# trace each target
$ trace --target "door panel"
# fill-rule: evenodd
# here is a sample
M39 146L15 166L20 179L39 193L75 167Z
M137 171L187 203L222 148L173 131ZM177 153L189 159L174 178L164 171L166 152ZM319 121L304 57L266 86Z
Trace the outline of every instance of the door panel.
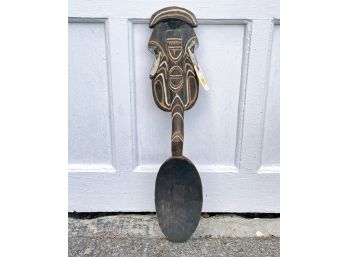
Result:
M126 1L122 2L95 0L86 2L81 0L70 0L69 9L69 211L154 211L154 185L158 168L170 154L170 114L157 109L152 96L149 74L154 56L146 49L151 32L147 24L152 13L161 8L172 5L182 6L195 13L199 24L195 30L200 44L196 52L198 61L204 70L210 88L208 92L201 89L197 102L193 108L185 113L185 132L184 153L196 164L201 176L203 185L203 212L279 212L279 5L277 0L261 1L185 1L167 1L163 4L158 1Z
M265 109L265 113L264 136L263 140L262 163L262 171L273 170L277 171L280 160L280 140L279 142L280 136L280 115L279 111L280 101L280 94L279 63L280 59L279 52L279 37L280 35L279 24L276 23L274 27L272 39L272 46L270 64L270 69L268 85L266 97L267 97Z
M112 148L111 125L109 111L109 83L108 64L106 59L105 26L104 22L95 21L87 23L71 20L69 24L69 130L69 164L71 169L81 169L92 170L102 168L106 168L111 169L113 165L112 154Z

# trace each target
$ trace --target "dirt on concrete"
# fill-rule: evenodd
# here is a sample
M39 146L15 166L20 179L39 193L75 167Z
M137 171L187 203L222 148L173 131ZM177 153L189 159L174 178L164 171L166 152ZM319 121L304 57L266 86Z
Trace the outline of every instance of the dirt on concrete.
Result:
M106 216L89 219L85 219L69 218L69 256L73 257L86 256L108 256L137 257L141 256L146 257L167 257L188 256L192 257L211 256L241 256L245 257L280 256L279 218L245 218L234 215L219 215L202 217L196 231L188 241L184 243L172 243L167 240L161 232L155 215L121 214L123 215Z

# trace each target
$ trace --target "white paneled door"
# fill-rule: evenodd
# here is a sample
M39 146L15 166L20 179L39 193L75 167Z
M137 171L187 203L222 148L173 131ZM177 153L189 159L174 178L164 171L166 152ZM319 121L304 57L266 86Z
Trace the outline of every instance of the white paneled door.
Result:
M185 133L184 154L192 160L199 170L203 186L203 212L279 212L279 17L279 0L230 0L159 1L69 0L69 211L88 212L103 212L107 211L130 212L155 211L154 198L154 189L156 174L160 166L170 155L170 143L171 121L170 114L157 108L153 100L149 75L154 56L146 49L151 32L148 26L149 17L156 11L166 6L179 6L191 10L198 18L198 26L195 30L200 44L196 52L198 61L204 70L211 91L200 90L197 102L191 110L185 112Z

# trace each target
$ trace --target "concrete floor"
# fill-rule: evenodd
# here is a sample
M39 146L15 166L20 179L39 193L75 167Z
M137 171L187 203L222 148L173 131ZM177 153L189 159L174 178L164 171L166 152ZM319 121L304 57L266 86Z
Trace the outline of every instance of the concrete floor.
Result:
M280 252L279 241L279 218L245 218L234 215L219 215L208 217L202 217L196 231L188 241L184 243L172 243L165 239L159 228L155 214L148 214L146 215L118 215L101 217L90 219L83 219L69 218L69 256L120 256L125 257L130 256L134 257L143 256L161 256L165 257L176 256L260 256L279 256Z

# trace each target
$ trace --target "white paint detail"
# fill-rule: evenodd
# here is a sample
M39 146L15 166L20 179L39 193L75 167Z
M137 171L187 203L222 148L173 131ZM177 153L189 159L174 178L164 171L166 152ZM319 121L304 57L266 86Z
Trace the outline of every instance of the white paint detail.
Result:
M183 117L180 113L176 112L172 115L172 121L173 119L177 114L183 121L185 119Z
M163 73L161 73L157 75L155 79L159 79L157 78L161 77L163 88L164 96L164 100L168 106L170 106L168 102L167 93L167 88L166 81L164 77ZM151 88L150 89L151 91Z
M172 9L170 10L162 11L155 16L154 15L153 22L152 21L151 25L156 23L160 15L161 16L166 14L166 13L175 11L178 12L180 12L176 14L178 15L182 15L180 13L184 13L190 17L190 21L195 25L196 25L195 18L188 12L184 10L180 9Z
M182 99L179 97L180 96L176 94L173 99L171 103L172 106L173 104L175 100L175 99L179 99L180 103L181 101L182 107L183 105Z
M186 81L187 85L189 85L190 73L192 74L190 75L194 77L195 75L192 69L190 68L192 67L189 63L185 64L185 66L189 66L188 68L186 67L187 71L186 69ZM191 95L189 86L187 86L186 89L187 97L185 105L184 103L184 108L185 108L189 105L191 97L192 97Z
M183 141L183 138L181 136L177 135L176 134L173 138L172 136L171 142L174 142L177 137L180 141Z
M166 61L165 60L161 62L159 66L161 67L163 63L166 67L166 70L168 70L168 65Z

